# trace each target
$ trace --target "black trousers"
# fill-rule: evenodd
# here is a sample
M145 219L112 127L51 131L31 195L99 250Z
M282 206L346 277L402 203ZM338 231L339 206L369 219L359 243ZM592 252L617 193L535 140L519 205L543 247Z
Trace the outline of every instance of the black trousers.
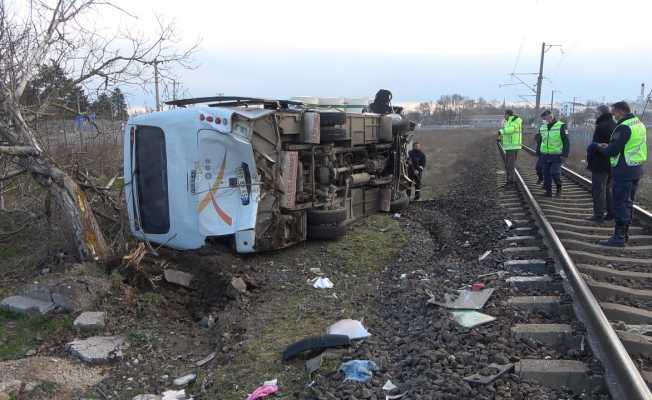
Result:
M422 171L423 170L410 168L408 172L409 178L415 182L415 200L420 198L422 183ZM408 195L410 194L409 192Z
M592 172L592 187L593 211L595 216L604 216L605 210L607 214L613 215L613 206L612 183L612 177L610 172Z

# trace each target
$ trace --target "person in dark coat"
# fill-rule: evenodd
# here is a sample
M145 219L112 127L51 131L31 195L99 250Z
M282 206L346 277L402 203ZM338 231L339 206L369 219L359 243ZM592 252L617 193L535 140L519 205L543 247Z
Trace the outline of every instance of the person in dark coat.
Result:
M617 125L612 134L609 144L599 143L592 144L604 155L610 157L610 162L613 179L613 210L615 226L613 236L606 240L598 242L603 246L624 247L629 237L629 227L632 221L633 205L640 179L643 173L643 166L647 159L647 130L644 124L632 113L629 105L623 100L612 105L611 112L617 121Z
M426 156L421 150L420 144L416 141L413 145L413 149L409 151L408 156L408 172L409 178L415 182L415 190L414 201L419 200L421 193L423 171L424 171L426 163ZM408 191L408 196L410 194Z
M587 169L591 171L592 181L593 213L589 220L600 223L604 220L613 220L612 181L611 169L609 157L598 151L597 146L590 146L587 149ZM606 105L602 105L597 108L597 117L592 142L597 144L602 143L608 144L616 125L612 115Z

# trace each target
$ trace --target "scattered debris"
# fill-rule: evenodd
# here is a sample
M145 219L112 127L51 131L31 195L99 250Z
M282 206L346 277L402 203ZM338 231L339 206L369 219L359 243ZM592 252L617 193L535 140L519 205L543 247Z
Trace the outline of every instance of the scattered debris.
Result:
M197 376L197 374L193 372L193 373L188 374L177 378L173 380L173 384L176 386L185 386L192 382L196 380Z
M94 364L107 363L123 357L122 350L128 347L124 336L94 336L89 338L81 340L75 340L65 345L66 350L74 356L87 363Z
M324 275L320 268L310 268L310 272L316 275L320 275L318 276Z
M398 387L394 384L393 384L391 380L387 380L385 384L383 385L382 389L386 391L392 391L398 389Z
M472 284L471 289L473 291L480 291L484 289L485 289L485 284L481 282L477 282Z
M507 219L504 219L504 221L508 230L512 228L514 226L512 221Z
M208 363L213 360L216 356L217 352L213 352L209 354L204 358L198 361L194 364L198 367L200 367Z
M403 397L408 393L406 392L403 393L395 395L386 395L385 400L394 400L399 399Z
M247 287L246 283L242 278L238 277L234 277L231 281L231 285L235 290L241 294L246 294L247 292Z
M263 385L259 387L250 394L248 395L247 400L256 400L261 399L276 393L280 390L279 389L276 378L271 381L266 381Z
M479 310L483 308L494 290L493 288L490 288L479 291L463 290L457 290L458 294L457 297L447 293L444 295L445 299L444 303L439 302L432 296L427 303L439 305L449 309L475 310Z
M314 288L323 289L329 289L334 287L334 286L333 282L328 278L321 277L310 280L309 282Z
M328 334L330 335L310 337L301 340L288 346L282 354L283 361L287 361L296 357L302 353L308 351L330 348L333 347L346 346L350 345L350 338L346 335Z
M306 361L305 365L305 369L308 376L309 377L315 372L321 368L323 358L321 353L319 355Z
M495 320L496 318L476 311L466 310L461 311L452 311L451 313L455 322L462 326L466 328L472 328L482 324L490 322Z
M480 262L487 258L492 252L491 250L487 250L489 251L485 251L482 255L478 257L478 261L480 261Z
M106 312L83 312L74 320L73 325L76 328L82 330L99 330L105 327Z
M382 233L383 233L387 232L390 228L391 230L391 227L383 227L385 228L381 228L378 230Z
M394 213L393 216L393 218L398 220L399 219L401 218L401 214L399 213Z
M327 328L327 333L333 335L345 335L352 340L366 338L370 336L370 334L364 327L361 322L357 320L347 319L342 320L338 321Z
M22 314L39 314L44 315L55 310L55 305L52 301L48 302L23 296L11 296L4 299L0 302L0 308L5 310Z
M503 365L492 363L487 366L477 373L463 378L464 381L471 383L485 384L489 384L493 382L497 379L504 374L513 370L515 364L507 364Z
M338 370L342 372L345 376L345 381L350 380L360 382L365 382L369 380L373 375L373 371L378 370L377 365L373 361L365 360L352 360L341 364Z
M402 273L400 276L400 279L404 279L408 276L407 275L406 273Z
M175 284L184 287L191 288L191 283L194 277L192 274L177 270L173 269L164 269L164 278L167 282Z

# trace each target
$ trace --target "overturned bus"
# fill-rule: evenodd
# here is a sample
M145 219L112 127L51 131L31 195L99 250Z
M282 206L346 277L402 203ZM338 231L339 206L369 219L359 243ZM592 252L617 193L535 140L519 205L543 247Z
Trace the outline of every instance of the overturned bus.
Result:
M213 97L171 101L172 110L136 116L129 120L124 131L124 166L125 194L131 231L138 238L178 249L195 249L204 245L208 238L231 237L237 252L244 253L282 248L309 238L333 239L343 235L349 222L379 211L394 211L406 206L409 200L405 192L412 182L407 176L407 148L414 125L400 115L400 109L393 108L390 114L358 113L310 108L301 102L237 97Z

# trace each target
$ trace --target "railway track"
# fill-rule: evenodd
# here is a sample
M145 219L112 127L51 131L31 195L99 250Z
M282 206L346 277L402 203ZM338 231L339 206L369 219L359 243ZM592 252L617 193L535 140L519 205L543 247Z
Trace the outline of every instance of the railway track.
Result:
M515 313L522 315L523 322L512 327L512 335L537 345L566 349L562 354L572 355L563 359L521 360L517 367L520 376L554 387L567 387L578 393L588 393L597 386L605 384L613 399L652 399L648 385L652 385L652 254L652 214L636 206L634 223L630 229L630 241L625 249L614 249L598 245L597 241L609 236L613 230L613 223L596 224L586 219L593 214L589 180L567 168L563 170L563 193L561 197L545 198L542 187L536 184L533 150L525 147L517 171L517 187L500 191L500 201L506 215L514 225L505 241L505 269L510 272L508 280L511 296L508 303ZM592 356L601 361L603 371L591 363ZM590 348L592 355L587 356L586 347Z

